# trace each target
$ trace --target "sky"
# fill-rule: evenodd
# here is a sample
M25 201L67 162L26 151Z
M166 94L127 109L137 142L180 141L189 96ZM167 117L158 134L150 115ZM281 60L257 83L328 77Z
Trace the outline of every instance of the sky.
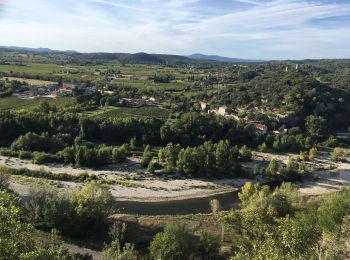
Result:
M142 52L187 55L194 53L214 54L231 57L261 59L350 58L350 0L154 0L14 0L0 0L0 46L45 47L57 50L74 50L82 52L122 52L131 53Z

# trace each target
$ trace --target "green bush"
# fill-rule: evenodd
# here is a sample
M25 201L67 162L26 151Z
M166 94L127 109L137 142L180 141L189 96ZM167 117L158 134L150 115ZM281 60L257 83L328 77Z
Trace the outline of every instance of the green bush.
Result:
M30 200L26 203L26 207L29 213L30 218L35 225L44 229L49 230L53 228L57 229L65 235L76 236L81 236L86 234L90 231L103 227L106 223L108 216L115 211L115 200L106 186L95 182L88 182L81 190L70 193L61 193L58 191L48 187L35 187L30 190Z
M150 245L150 254L153 259L165 259L170 260L189 259L190 255L193 250L193 244L191 235L184 224L178 223L171 223L166 225L163 232L157 234L152 241Z
M24 168L16 169L3 166L0 166L0 172L10 175L17 175L30 177L41 178L52 180L64 181L81 182L88 182L92 180L97 180L97 176L95 175L90 175L86 173L82 173L77 175L68 174L64 173L59 173L55 174L47 171L43 169L39 170L30 170L26 168Z
M39 164L51 163L60 162L60 158L56 155L46 153L42 152L34 152L33 154L32 163L41 165Z
M9 175L2 172L1 173L1 168L0 170L0 189L7 189L9 185L9 180L10 176Z

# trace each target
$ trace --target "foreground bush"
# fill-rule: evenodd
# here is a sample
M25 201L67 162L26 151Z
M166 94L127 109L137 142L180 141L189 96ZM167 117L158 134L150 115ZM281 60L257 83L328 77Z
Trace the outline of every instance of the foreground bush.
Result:
M107 217L114 212L115 201L113 197L106 186L95 182L90 182L84 186L81 190L71 193L60 193L56 190L46 187L38 187L30 189L30 195L31 199L27 202L26 207L29 213L30 218L35 225L45 230L49 230L55 228L66 235L73 236L81 236L87 233L102 227L106 224Z
M241 202L239 210L232 211L221 214L221 220L227 229L240 236L233 246L233 254L230 259L302 259L345 259L350 250L347 246L349 235L347 221L350 215L350 190L346 189L333 195L321 202L319 207L313 203L309 204L297 192L296 188L290 184L284 184L272 191L266 186L254 185L247 182L239 196Z
M14 196L9 194L2 190L0 190L0 259L13 260L30 260L43 259L48 260L52 259L69 260L73 258L54 241L47 241L50 242L42 245L37 244L33 241L32 236L33 229L32 225L24 221L25 216L19 204L19 199Z

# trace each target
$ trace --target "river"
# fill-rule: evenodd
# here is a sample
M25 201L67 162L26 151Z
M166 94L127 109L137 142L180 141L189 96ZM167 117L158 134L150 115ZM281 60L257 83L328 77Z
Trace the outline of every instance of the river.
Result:
M210 200L216 199L220 202L221 210L228 210L236 208L239 202L238 194L241 190L236 190L207 197L168 201L155 202L121 201L117 201L117 208L119 209L119 213L124 214L149 215L180 215L202 213L211 213ZM262 185L267 185L272 188L279 186L283 182L278 180L274 180Z
M237 206L239 200L238 197L238 191L232 191L226 193L215 195L209 197L178 200L169 201L153 202L121 201L117 201L117 208L119 209L119 213L126 214L149 215L179 215L201 213L211 213L210 201L214 199L219 200L220 204L222 210L228 210Z

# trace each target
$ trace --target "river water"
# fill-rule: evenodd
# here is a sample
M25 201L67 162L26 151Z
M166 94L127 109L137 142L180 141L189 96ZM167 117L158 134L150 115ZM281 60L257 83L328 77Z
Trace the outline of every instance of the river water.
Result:
M125 214L152 215L181 215L185 214L206 213L211 213L210 202L213 199L218 199L220 203L222 210L228 210L236 207L238 203L238 191L232 191L226 193L215 195L209 197L188 199L182 200L167 201L157 202L147 202L125 201L117 201L117 207L120 213Z
M196 198L180 200L153 202L121 201L117 201L117 208L119 209L119 213L124 214L149 215L182 215L186 214L207 213L211 213L210 201L214 199L219 200L220 204L222 210L228 210L233 209L237 207L239 202L238 193L241 191L239 190L229 192L201 198ZM269 186L271 188L278 187L281 183L281 181L274 180L264 184Z

